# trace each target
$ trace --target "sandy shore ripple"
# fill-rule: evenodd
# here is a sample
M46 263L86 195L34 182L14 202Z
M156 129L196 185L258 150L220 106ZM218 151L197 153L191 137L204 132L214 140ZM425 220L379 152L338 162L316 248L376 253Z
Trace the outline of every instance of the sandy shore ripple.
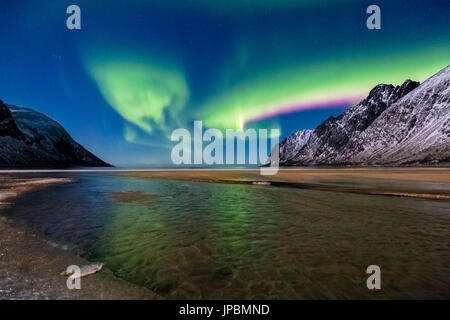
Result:
M116 278L106 267L101 272L82 279L81 290L68 290L66 283L67 278L60 275L69 265L87 265L89 262L66 251L64 247L52 242L41 239L24 225L16 223L1 215L1 209L18 195L52 185L71 182L71 179L63 178L34 178L28 179L14 178L9 177L0 177L0 299L90 299L159 299L161 298L149 290Z

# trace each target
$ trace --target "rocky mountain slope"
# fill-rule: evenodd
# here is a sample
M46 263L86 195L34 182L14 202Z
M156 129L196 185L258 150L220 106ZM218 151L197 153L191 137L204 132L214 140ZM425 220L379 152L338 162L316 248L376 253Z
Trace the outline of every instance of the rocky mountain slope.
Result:
M313 130L300 130L291 135L283 140L280 145L280 162L284 162L288 161L294 157L298 152L308 141Z
M29 109L5 104L0 100L0 167L61 167L84 166L110 166L85 149L79 144L75 142L60 124L42 114Z
M330 117L309 134L307 141L302 140L298 143L294 142L297 137L303 135L305 131L296 132L280 143L280 165L306 166L315 165L403 165L450 163L450 65L421 84L408 80L400 86L386 85L382 84L375 87L363 101L352 107L336 118Z

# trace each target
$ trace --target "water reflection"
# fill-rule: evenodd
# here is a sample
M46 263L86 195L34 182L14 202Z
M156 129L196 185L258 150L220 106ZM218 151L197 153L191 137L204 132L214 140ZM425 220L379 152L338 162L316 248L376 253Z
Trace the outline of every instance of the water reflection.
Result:
M8 214L31 225L53 241L64 244L89 259L102 261L117 275L127 280L147 287L169 298L250 298L254 299L343 298L416 298L449 297L450 293L450 231L449 202L400 198L261 186L139 179L104 173L100 174L73 174L74 183L31 194L19 199L17 205L8 209ZM379 264L382 270L382 291L374 292L367 291L365 268L372 264Z

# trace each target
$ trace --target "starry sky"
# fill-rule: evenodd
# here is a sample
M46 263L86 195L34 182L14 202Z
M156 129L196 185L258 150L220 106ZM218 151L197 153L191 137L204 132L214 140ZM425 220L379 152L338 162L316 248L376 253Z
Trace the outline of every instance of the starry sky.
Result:
M297 130L313 128L330 116L337 115L366 96L372 87L380 83L400 84L407 79L422 81L450 63L450 4L448 0L390 0L386 1L334 0L143 0L0 0L0 98L7 103L29 107L59 121L77 141L104 160L120 167L148 167L169 165L172 142L168 139L175 128L192 129L193 120L202 120L204 127L223 129L254 128L279 128L282 139ZM76 3L81 9L81 30L67 30L66 25L66 7ZM381 9L381 30L367 30L366 25L366 7L376 3Z

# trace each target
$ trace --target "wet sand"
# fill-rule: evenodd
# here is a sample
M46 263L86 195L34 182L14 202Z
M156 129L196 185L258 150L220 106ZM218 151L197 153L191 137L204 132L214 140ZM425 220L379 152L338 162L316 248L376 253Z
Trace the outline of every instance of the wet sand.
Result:
M8 177L0 177L0 194L1 198L0 212L0 299L113 299L159 299L161 298L149 290L118 279L105 266L100 272L90 276L81 278L81 290L68 290L66 283L67 278L60 275L70 265L82 266L90 263L89 262L66 251L55 243L45 241L24 225L16 223L6 218L1 216L1 209L11 204L14 198L26 192L31 192L50 185L70 182L70 179L15 179Z
M261 179L274 180L272 179L294 181L327 181L339 179L376 179L387 180L410 181L421 181L434 182L438 181L450 183L450 168L383 168L378 168L280 168L277 174L270 176L261 176L259 169L244 170L210 169L199 169L191 170L187 169L175 170L164 170L132 171L124 172L124 174L135 175L142 175L150 177L167 178L172 179L176 178L187 179L207 179L215 181L217 180L235 178L233 179L252 178L258 177Z
M186 180L192 181L222 183L255 184L327 191L336 191L361 194L408 197L431 199L441 199L446 200L450 199L450 168L359 168L337 169L295 169L280 169L276 175L262 176L258 170L185 170L126 172L120 173L127 176L142 178Z
M23 193L32 191L47 186L51 185L71 182L71 180L66 178L12 178L9 176L0 176L0 207L11 204L9 201Z
M133 191L135 192L114 192L111 194L112 198L116 200L116 201L129 203L148 204L154 203L157 197L153 195L149 195L138 191Z

